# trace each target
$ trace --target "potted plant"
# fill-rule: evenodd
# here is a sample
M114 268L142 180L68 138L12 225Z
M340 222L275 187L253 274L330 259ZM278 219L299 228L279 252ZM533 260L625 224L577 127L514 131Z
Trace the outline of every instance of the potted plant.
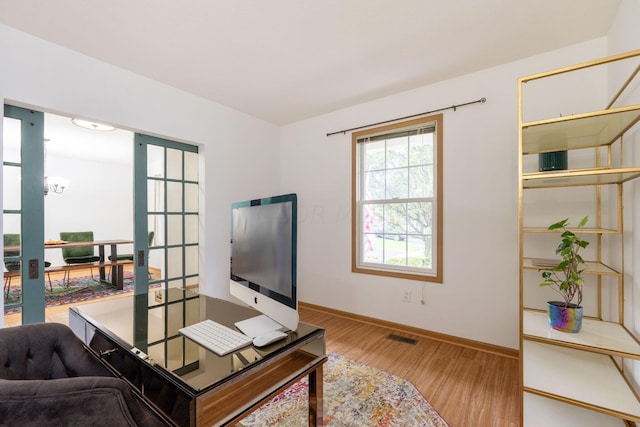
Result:
M560 262L555 266L540 270L544 280L539 286L549 286L563 297L563 301L548 301L547 306L550 326L554 329L567 332L579 332L582 325L582 313L583 281L584 261L578 251L588 246L589 242L581 239L578 235L566 228L569 222L568 218L548 226L548 230L557 230L562 229L561 240L555 252L561 256ZM589 219L585 216L579 223L577 228L582 229ZM571 302L577 298L575 303Z

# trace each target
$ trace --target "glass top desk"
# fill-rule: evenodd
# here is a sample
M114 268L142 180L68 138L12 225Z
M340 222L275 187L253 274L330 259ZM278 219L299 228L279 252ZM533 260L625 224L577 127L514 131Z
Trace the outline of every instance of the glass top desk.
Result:
M233 425L281 391L305 376L309 376L309 425L322 425L322 371L326 356L324 329L300 322L298 329L289 333L287 338L261 348L249 346L221 357L179 334L177 329L207 319L211 319L233 328L235 322L259 315L254 309L180 289L162 291L87 304L69 309L69 325L80 338L118 375L129 381L137 391L178 426Z

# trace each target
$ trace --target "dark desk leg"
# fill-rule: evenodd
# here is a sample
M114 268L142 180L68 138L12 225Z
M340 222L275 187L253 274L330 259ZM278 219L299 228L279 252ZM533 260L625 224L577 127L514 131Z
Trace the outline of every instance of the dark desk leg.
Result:
M312 372L308 375L309 413L309 426L323 426L323 365L321 364Z
M122 265L111 266L111 284L117 288L115 289L122 290L123 288L123 280L124 270ZM117 261L117 245L113 244L115 245L111 245L111 257L112 261Z
M103 263L105 262L105 253L103 244L98 246L99 250L100 262ZM100 282L104 282L106 279L105 272L105 268L103 267L99 267Z

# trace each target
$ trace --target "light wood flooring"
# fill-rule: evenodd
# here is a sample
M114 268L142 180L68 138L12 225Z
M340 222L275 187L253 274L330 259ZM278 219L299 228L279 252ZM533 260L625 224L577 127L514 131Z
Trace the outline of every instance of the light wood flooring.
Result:
M302 321L326 328L327 351L334 352L409 380L452 427L519 427L518 359L473 349L391 328L341 316L317 307L301 306L300 315ZM46 321L68 324L68 307L84 303L63 305L46 309ZM388 339L390 333L417 340L415 344ZM6 315L5 325L20 324L20 315ZM118 298L124 295L119 295L107 298Z
M45 310L45 322L54 322L68 324L68 308L94 302L97 300L91 300L82 302L68 304L50 307ZM21 325L21 313L17 313L4 316L4 325L7 326ZM92 274L91 270L88 269L84 270L77 270L73 272L71 281L75 277L88 276ZM50 274L50 279L54 281L63 279L64 272L55 272ZM101 300L121 298L131 294L125 293L112 296L105 297ZM150 270L152 278L159 277L159 270L151 268ZM133 274L133 268L130 266L124 266L125 273ZM19 278L12 279L12 285L21 283ZM93 270L94 273L97 277L97 270Z
M502 356L457 345L340 316L317 309L302 306L300 310L300 320L326 328L327 350L361 362L407 379L413 384L452 427L513 427L520 425L520 403L518 387L518 359L511 357ZM417 340L416 345L388 339L390 333Z

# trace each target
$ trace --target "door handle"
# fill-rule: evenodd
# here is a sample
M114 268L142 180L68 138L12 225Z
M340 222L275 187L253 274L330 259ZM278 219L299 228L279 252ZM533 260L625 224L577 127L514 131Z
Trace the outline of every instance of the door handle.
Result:
M140 267L144 267L145 265L145 251L143 250L139 250L137 253L137 266Z
M39 260L37 259L29 259L28 262L28 276L30 280L37 279L39 278Z

